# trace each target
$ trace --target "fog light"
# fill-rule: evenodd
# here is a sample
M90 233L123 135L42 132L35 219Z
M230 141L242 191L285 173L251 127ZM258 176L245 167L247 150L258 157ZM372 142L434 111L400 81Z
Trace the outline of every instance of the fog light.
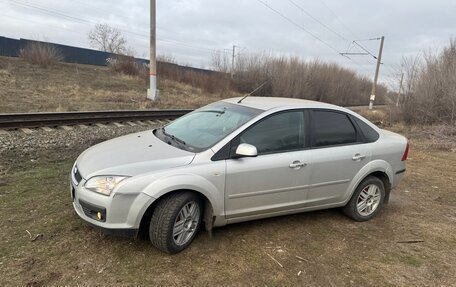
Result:
M101 212L98 212L97 215L98 220L101 220L102 219L102 215Z

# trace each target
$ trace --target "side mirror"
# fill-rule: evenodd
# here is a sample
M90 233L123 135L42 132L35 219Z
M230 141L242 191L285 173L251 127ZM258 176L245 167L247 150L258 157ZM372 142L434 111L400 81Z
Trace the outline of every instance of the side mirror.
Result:
M255 146L245 143L243 143L239 145L236 150L236 155L240 157L256 157L258 154L257 149Z

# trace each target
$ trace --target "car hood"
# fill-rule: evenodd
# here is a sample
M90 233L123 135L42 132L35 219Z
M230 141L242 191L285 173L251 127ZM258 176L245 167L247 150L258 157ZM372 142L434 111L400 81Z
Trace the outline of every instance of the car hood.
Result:
M92 147L83 152L77 160L78 169L83 177L86 179L96 175L119 175L132 176L148 172L187 165L191 163L196 154L179 149L164 142L159 139L150 130L143 132L127 135L103 142Z

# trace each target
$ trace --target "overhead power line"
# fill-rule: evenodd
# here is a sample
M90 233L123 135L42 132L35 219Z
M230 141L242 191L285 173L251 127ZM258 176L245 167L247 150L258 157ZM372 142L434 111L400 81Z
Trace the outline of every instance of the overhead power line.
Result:
M367 41L375 41L382 40L382 37L377 37L375 38L371 38L355 40L351 43L347 50L347 53L341 53L344 54L349 54L351 45L353 44L357 46L362 50L368 55L372 56L374 59L378 60L376 56L358 42ZM339 21L341 25L345 27L351 34L352 35L356 38L355 34L338 16L323 0L319 0L322 5L333 15L335 19ZM392 69L390 64L386 64L385 66L391 71ZM385 63L380 63L383 64Z
M25 8L28 8L42 12L42 13L50 15L60 17L58 18L63 18L71 21L84 24L88 23L92 23L92 21L87 20L72 16L65 14L55 10L32 4L31 3L14 0L10 0L8 1L17 6Z
M37 4L24 1L25 0L3 0L20 7L30 9L62 19L84 25L91 26L98 24L98 22L91 19L87 19L69 14L62 11L41 6ZM318 41L339 55L343 56L351 61L365 71L367 71L365 67L342 53L336 48L313 33L283 13L272 7L262 0L256 0L266 7L290 23L311 36ZM159 37L157 40L165 44L189 48L197 50L212 52L220 52L228 54L231 52L206 47L198 46L179 40ZM337 35L342 39L347 40L343 36L320 21L300 6L293 1L289 0L293 5L297 7L307 15L333 33ZM148 39L148 34L142 33L120 28L112 26L120 31L133 37L144 41ZM70 30L56 25L54 28L59 28L63 30ZM15 20L22 20L20 17ZM78 2L82 4L79 0Z
M173 40L169 40L161 38L160 37L159 41L165 44L168 44L173 46L182 47L193 48L191 49L202 50L212 52L219 52L219 50L218 50L207 48L193 46L183 43L176 42ZM44 23L36 21L35 21L28 19L18 18L10 15L4 14L0 14L1 16L9 18L13 20L20 21L28 23L33 23L38 25L42 25ZM76 34L81 34L80 31L75 30L73 29L65 28L57 25L55 26L51 26L47 28L51 29L65 31L69 31ZM225 50L221 52L225 53ZM143 47L146 48L146 46Z
M375 38L360 39L354 41L360 42L363 41L374 41L381 40L381 37L377 37Z
M338 54L340 54L338 50L325 41L320 38L308 30L304 27L285 15L281 12L272 7L268 4L262 0L256 0L260 3L278 15L283 18L290 23L295 26L302 30L311 36L315 39L334 51Z
M344 57L346 58L365 71L369 73L366 68L361 65L357 62L342 53L337 49L311 32L309 31L304 27L285 15L281 12L275 9L262 0L256 0L266 7L293 25L299 28L332 50L339 55Z
M292 0L288 0L291 4L300 10L309 17L324 27L329 31L336 35L341 39L345 41L349 41L349 40L339 33L316 18L311 14L305 10L302 6L298 5L297 3Z
M378 37L374 38L360 39L352 41L351 45L353 44L357 46L362 50L368 55L369 55L375 59L377 59L377 56L376 56L366 48L359 43L359 42L366 41L374 41L381 40L381 37ZM334 17L351 35L355 36L355 34L340 18L334 11L334 10L329 7L323 0L319 0L319 1ZM341 54L349 55L350 49L350 45L348 49L347 48L347 53L343 53ZM350 54L354 54L352 53L350 53Z
M80 24L86 25L91 27L99 23L92 20L86 19L68 14L57 10L48 8L27 2L23 1L13 0L6 0L13 4L20 7L32 9L38 11L42 13L64 19L73 22ZM171 45L184 47L212 52L216 52L219 50L211 48L196 46L195 45L178 40L162 38L161 37L156 39L158 41L167 43ZM147 40L149 36L144 33L140 33L120 28L113 26L115 28L124 33L141 40Z
M338 16L323 0L319 0L320 3L333 15L334 19L340 23L350 34L354 36L355 34Z
M86 2L81 0L73 0L71 1L80 4L77 6L84 6L88 9L99 12L97 14L97 15L101 15L110 16L114 15L116 19L120 18L124 20L125 22L129 22L132 21L132 17L128 17L124 14L114 14L109 11L110 10L104 9L100 9L100 8L93 5L93 1L89 3ZM158 32L159 31L166 31L171 33L175 33L174 32L169 30L164 27L157 27ZM206 39L197 38L193 36L192 36L192 39L201 42L205 42L208 40ZM142 32L146 35L148 35L149 31L147 29L143 29L139 28L140 32ZM137 30L135 26L135 31Z
M373 57L373 58L377 60L377 56L374 55L368 50L356 41L354 41L352 42L364 51L369 55Z
M196 46L182 42L178 40L167 39L159 37L158 36L157 41L168 43L175 46L180 46L194 49L199 50L211 52L220 52L224 53L229 54L229 53L223 50L220 50L211 48Z

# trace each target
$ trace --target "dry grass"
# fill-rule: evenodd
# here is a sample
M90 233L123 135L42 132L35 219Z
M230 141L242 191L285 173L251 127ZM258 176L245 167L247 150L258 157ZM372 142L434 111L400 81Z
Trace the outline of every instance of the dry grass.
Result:
M50 69L44 69L30 65L18 59L4 57L0 57L0 113L22 112L104 110L145 109L178 108L195 108L214 101L233 96L233 93L222 94L216 93L209 93L198 88L168 80L159 77L159 85L161 97L159 101L153 102L146 100L147 83L142 78L113 73L110 68L75 64L57 63Z
M37 42L30 42L27 46L20 50L18 57L30 64L39 66L42 68L46 68L54 64L63 60L63 56L61 53L54 45L45 43Z
M233 89L232 85L231 80L227 74L221 73L209 73L200 71L184 70L175 64L168 62L159 62L157 65L158 70L158 74L167 79L186 84L199 88L208 93L214 94L233 94Z
M147 71L127 56L122 56L110 67L104 67L63 63L55 63L51 69L44 69L14 58L0 57L0 113L23 112L49 112L107 110L184 108L195 108L225 98L239 96L241 93L236 92L230 79L223 74L208 74L192 71L184 71L173 64L159 63L158 68L159 72L158 83L161 99L153 103L145 98L148 85ZM355 99L344 98L341 88L337 83L335 75L339 72L350 77L355 77L345 70L341 70L334 66L325 66L318 63L309 64L290 62L289 66L297 65L303 69L307 68L315 73L313 79L307 79L305 85L300 85L301 81L296 77L290 80L295 84L286 83L285 78L273 80L276 84L280 83L284 85L282 91L276 96L300 97L343 104L354 103ZM333 81L333 85L328 86L326 82L317 79L316 75L323 76L326 72ZM255 72L245 79L250 81L251 87L244 87L245 91L250 91L255 87L254 82ZM323 93L314 92L314 88L320 85L333 87L331 91L327 90ZM357 85L364 81L358 79L353 87L357 89ZM298 87L293 84L299 85L299 89L291 90L285 87ZM271 88L265 87L258 93L261 94ZM300 95L296 94L304 89L308 92Z
M67 174L75 157L86 147L81 146L49 151L41 151L18 157L16 151L0 156L0 168L8 166L9 170L2 178L0 185L0 272L3 286L107 285L152 286L337 286L454 286L456 270L454 259L456 255L456 198L455 194L456 152L432 149L423 131L393 127L406 133L413 140L405 179L392 195L390 204L373 220L363 223L352 222L336 210L319 211L237 224L215 229L213 239L202 231L190 247L182 253L172 256L158 252L147 240L132 241L103 235L86 224L74 214L68 189ZM405 240L423 240L424 242L413 244L397 243ZM32 239L38 234L44 235L32 242L26 230L31 233ZM270 254L285 267L280 266L265 253Z
M388 123L389 122L388 111L389 110L381 109L377 109L370 110L366 108L356 110L356 112L367 119L368 119L373 123L377 125L384 125Z

